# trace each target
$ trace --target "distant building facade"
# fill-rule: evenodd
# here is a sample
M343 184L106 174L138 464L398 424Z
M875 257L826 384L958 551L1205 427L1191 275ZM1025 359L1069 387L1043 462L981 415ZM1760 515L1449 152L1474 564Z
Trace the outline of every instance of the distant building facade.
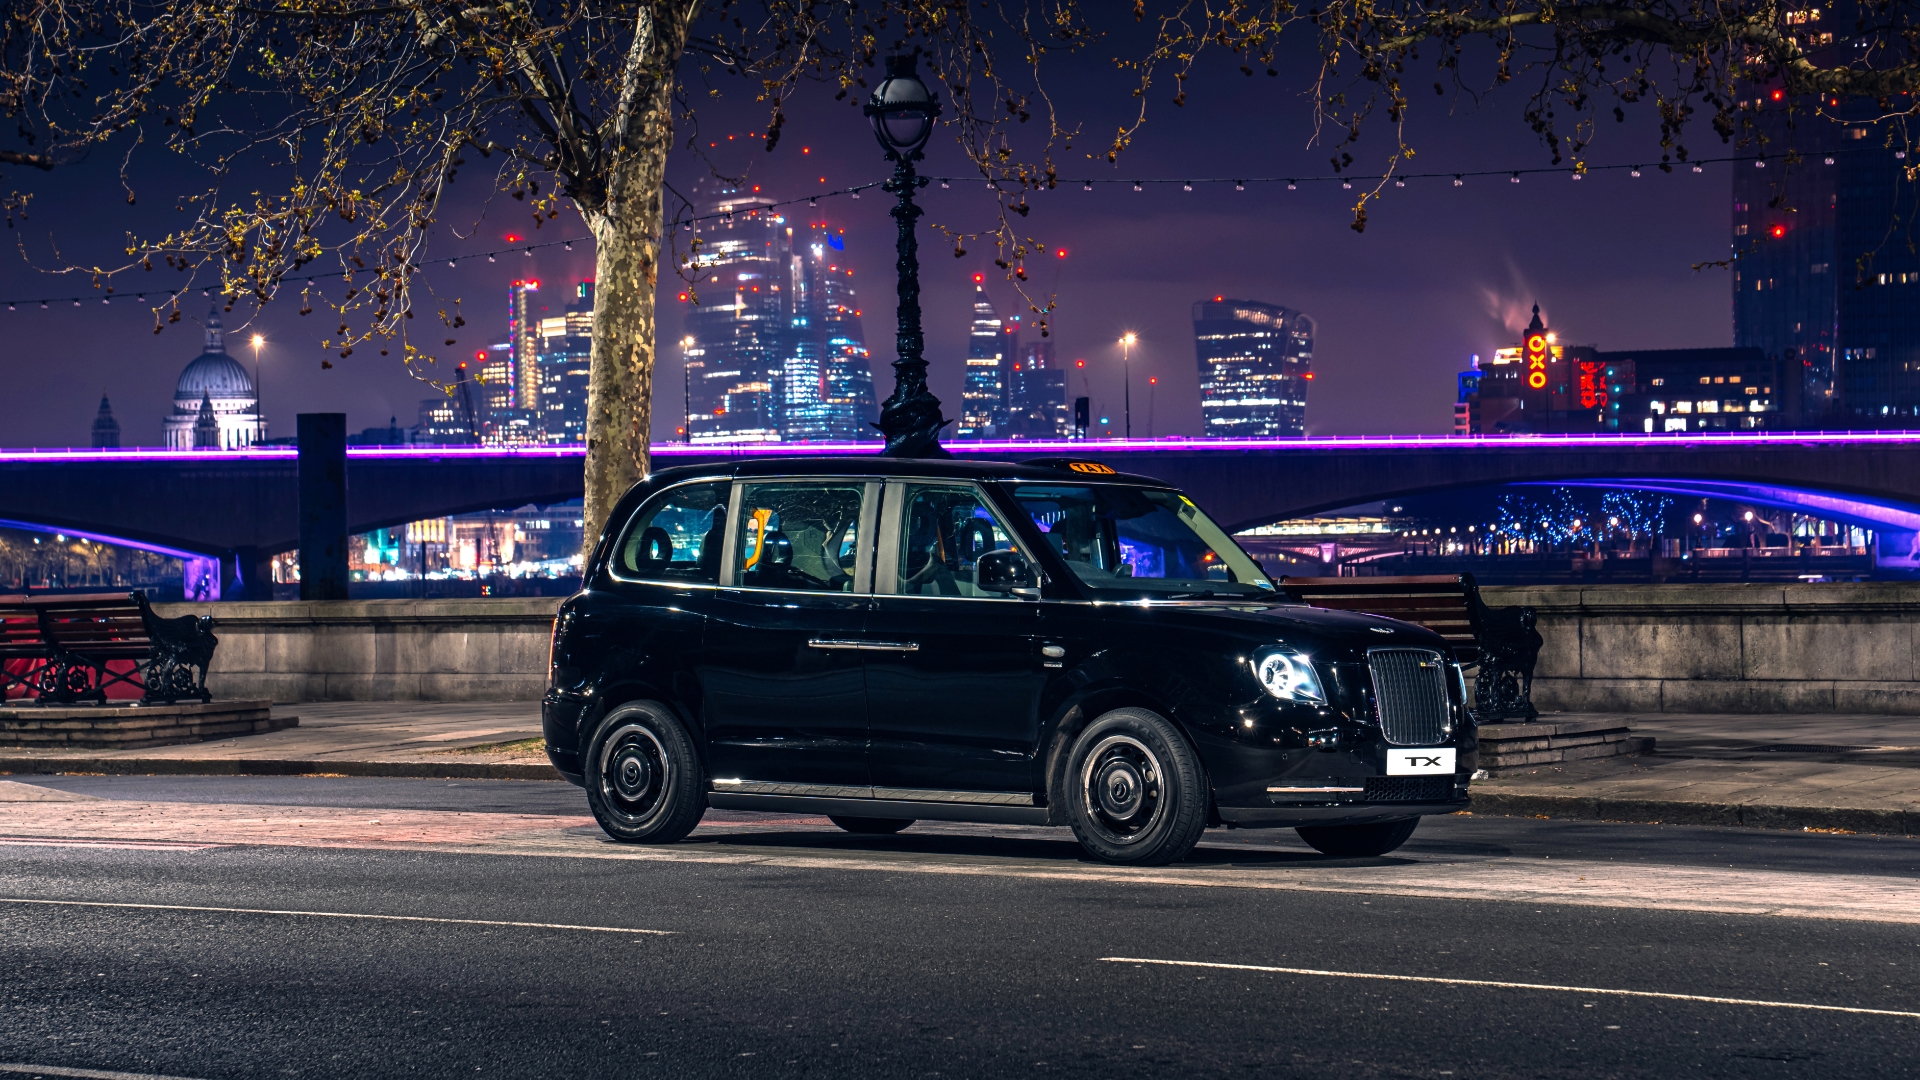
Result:
M1067 397L1067 372L1056 359L1055 347L1051 339L1021 344L1015 356L1009 381L1009 404L1006 436L1015 439L1066 439L1074 435Z
M1304 436L1308 386L1311 382L1315 323L1303 313L1278 305L1219 297L1194 304L1193 317L1200 382L1203 429L1205 438L1279 438Z
M1455 434L1567 433L1772 430L1794 426L1792 411L1781 407L1792 395L1797 366L1752 347L1654 350L1602 351L1592 346L1564 346L1542 320L1537 304L1519 345L1498 350L1487 363L1475 356L1473 369L1456 376Z
M178 379L171 413L163 420L164 441L169 448L183 450L198 448L240 449L265 440L265 423L258 411L258 401L254 381L243 365L225 352L223 326L216 309L207 315L203 353L187 365ZM203 404L206 417L213 427L211 437L203 423Z
M800 228L785 226L790 258L785 292L790 320L782 370L780 436L786 442L843 442L875 438L878 412L869 354L852 279L853 269L846 264L844 232L823 221L813 221Z
M984 274L975 274L968 352L965 364L960 417L954 435L960 439L988 439L1003 436L1008 425L1009 385L1013 354L1018 349L1017 324L1001 317L984 288Z
M693 264L702 281L680 296L685 303L684 328L695 344L687 349L689 410L688 439L692 442L778 442L782 398L777 385L784 379L789 317L783 289L790 276L791 240L771 198L754 192L728 191L704 208L718 218L696 222L695 233L701 244Z
M1900 138L1888 143L1878 107L1871 101L1830 104L1815 117L1810 102L1763 89L1739 106L1751 112L1770 159L1766 168L1735 168L1732 195L1734 335L1735 346L1756 348L1799 376L1778 381L1785 427L1912 427L1920 413L1920 253L1899 237L1920 211L1920 192L1906 176ZM1792 166L1778 160L1789 147L1800 156ZM1818 25L1819 10L1798 12Z
M537 366L540 382L538 424L543 442L559 444L584 444L590 369L595 282L587 281L575 285L574 300L561 316L550 316L540 320Z

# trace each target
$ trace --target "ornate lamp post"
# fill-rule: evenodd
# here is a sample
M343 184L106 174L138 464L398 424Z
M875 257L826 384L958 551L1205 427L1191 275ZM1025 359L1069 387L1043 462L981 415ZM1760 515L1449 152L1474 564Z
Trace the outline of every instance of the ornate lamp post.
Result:
M882 188L898 197L891 213L898 226L897 255L898 296L894 393L883 403L878 427L887 440L883 455L910 458L951 456L939 443L940 430L949 422L941 416L941 403L927 389L919 299L916 221L922 212L913 201L914 190L928 182L914 170L913 162L920 158L941 109L915 71L914 56L888 57L886 78L875 90L864 110L887 157L895 163L893 175Z
M256 400L255 401L256 427L252 443L257 444L264 442L264 427L263 406L261 402L260 367L260 351L265 342L263 335L255 332L250 339L254 359Z

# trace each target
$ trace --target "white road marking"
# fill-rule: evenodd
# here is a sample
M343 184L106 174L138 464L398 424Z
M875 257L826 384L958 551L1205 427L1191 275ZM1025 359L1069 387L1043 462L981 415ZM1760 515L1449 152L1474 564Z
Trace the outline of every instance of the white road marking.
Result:
M0 1073L26 1074L31 1076L73 1078L84 1080L191 1080L187 1078L130 1072L14 1063L0 1063Z
M1323 977L1546 991L1697 1002L1759 1007L1781 1008L1920 1019L1920 1012L1890 1010L1660 992L1455 978L1350 972L1271 966L1140 958L1105 957L1102 962L1247 971Z
M99 848L129 850L201 850L229 846L224 844L171 841L114 840L110 839L70 839L31 837L0 837L0 846L34 846Z
M666 936L677 932L652 929L530 922L466 919L380 914L181 905L13 898L0 898L0 904L11 904L145 910L337 918L461 925L467 925L621 933Z

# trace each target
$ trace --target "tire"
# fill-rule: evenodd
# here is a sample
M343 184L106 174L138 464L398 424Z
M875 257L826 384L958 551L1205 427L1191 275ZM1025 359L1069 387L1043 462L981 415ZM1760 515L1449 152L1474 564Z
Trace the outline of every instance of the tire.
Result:
M1419 822L1418 817L1397 821L1337 826L1302 826L1295 829L1304 842L1324 854L1337 857L1372 857L1387 854L1397 849L1413 834Z
M1122 708L1099 716L1077 736L1069 753L1065 787L1069 822L1084 851L1094 859L1113 864L1149 866L1164 865L1185 858L1198 842L1206 824L1209 788L1199 760L1180 732L1167 720L1143 708Z
M843 830L853 834L872 835L889 835L898 833L915 824L915 819L876 818L830 815L829 820Z
M597 822L612 839L626 843L668 844L681 840L697 826L706 809L706 776L690 736L666 706L656 702L632 702L616 708L601 721L588 742L582 761L587 799Z

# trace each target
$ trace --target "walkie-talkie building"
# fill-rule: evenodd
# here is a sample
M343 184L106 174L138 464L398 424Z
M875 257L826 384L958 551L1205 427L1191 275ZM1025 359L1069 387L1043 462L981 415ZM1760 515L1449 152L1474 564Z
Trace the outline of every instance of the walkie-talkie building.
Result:
M1271 438L1304 436L1307 388L1312 379L1313 321L1303 313L1277 305L1219 297L1194 304L1193 311L1205 438Z

